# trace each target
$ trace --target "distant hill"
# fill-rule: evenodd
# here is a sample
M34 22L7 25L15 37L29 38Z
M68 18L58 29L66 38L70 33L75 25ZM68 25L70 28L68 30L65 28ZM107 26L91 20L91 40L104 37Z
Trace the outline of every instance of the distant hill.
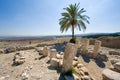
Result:
M71 35L53 35L49 36L0 36L0 40L35 40L44 39L45 40L58 38L67 37L71 37ZM110 36L115 37L120 36L120 32L115 32L117 33L91 33L83 34L79 34L75 35L76 37L89 38L98 38L104 36Z
M117 33L94 33L82 35L75 35L78 36L85 38L98 38L104 36L110 36L115 37L120 36L120 32L115 32Z

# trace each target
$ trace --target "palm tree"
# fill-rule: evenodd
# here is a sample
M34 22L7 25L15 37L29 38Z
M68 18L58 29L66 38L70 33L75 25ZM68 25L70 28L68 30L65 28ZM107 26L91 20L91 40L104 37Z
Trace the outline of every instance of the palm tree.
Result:
M81 28L84 32L86 29L85 21L86 22L89 24L89 20L88 22L89 17L87 15L83 15L84 11L85 12L87 11L83 9L85 8L79 9L80 8L79 5L81 3L75 4L77 3L73 4L72 4L65 8L62 8L67 11L60 14L63 16L60 20L59 18L59 23L61 27L60 28L61 33L62 32L67 31L70 27L72 30L72 40L76 41L75 40L74 33L74 28L77 28L78 26L78 28L81 32Z

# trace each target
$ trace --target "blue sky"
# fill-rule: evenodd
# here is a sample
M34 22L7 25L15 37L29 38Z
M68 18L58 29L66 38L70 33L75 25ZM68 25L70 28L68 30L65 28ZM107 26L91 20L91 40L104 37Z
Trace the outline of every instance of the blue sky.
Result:
M120 0L0 0L0 35L4 36L7 35L25 35L29 36L48 35L60 35L71 34L71 30L68 30L68 32L61 33L60 31L59 20L61 17L61 12L64 12L63 8L67 7L69 4L74 3L79 3L80 1L80 7L82 8L86 8L84 9L88 11L85 14L89 16L90 18L90 24L87 24L87 28L85 32L81 31L75 30L75 34L89 33L93 33L100 32L98 33L105 32L120 32Z

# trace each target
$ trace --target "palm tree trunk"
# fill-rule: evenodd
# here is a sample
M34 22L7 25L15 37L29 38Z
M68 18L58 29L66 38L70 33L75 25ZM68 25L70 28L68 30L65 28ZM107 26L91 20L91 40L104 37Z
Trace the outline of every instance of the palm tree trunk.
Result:
M74 26L72 24L72 39L74 39Z

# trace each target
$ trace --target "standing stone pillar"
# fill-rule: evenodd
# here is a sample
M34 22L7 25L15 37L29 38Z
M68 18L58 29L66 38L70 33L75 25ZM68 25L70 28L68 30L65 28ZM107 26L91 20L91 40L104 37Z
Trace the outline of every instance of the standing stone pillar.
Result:
M43 49L43 56L46 56L44 57L48 56L48 50L46 45Z
M83 48L82 52L85 53L86 53L87 49L88 51L89 43L89 39L84 39Z
M50 62L52 58L56 58L57 53L56 49L51 49L50 52Z
M100 50L101 45L101 41L96 40L95 43L93 53L94 53L93 57L95 58L98 54Z
M69 43L67 45L64 53L63 64L62 72L66 72L71 70L72 69L72 65L74 57L75 57L75 51L76 53L75 49L76 51L75 46L75 44Z

